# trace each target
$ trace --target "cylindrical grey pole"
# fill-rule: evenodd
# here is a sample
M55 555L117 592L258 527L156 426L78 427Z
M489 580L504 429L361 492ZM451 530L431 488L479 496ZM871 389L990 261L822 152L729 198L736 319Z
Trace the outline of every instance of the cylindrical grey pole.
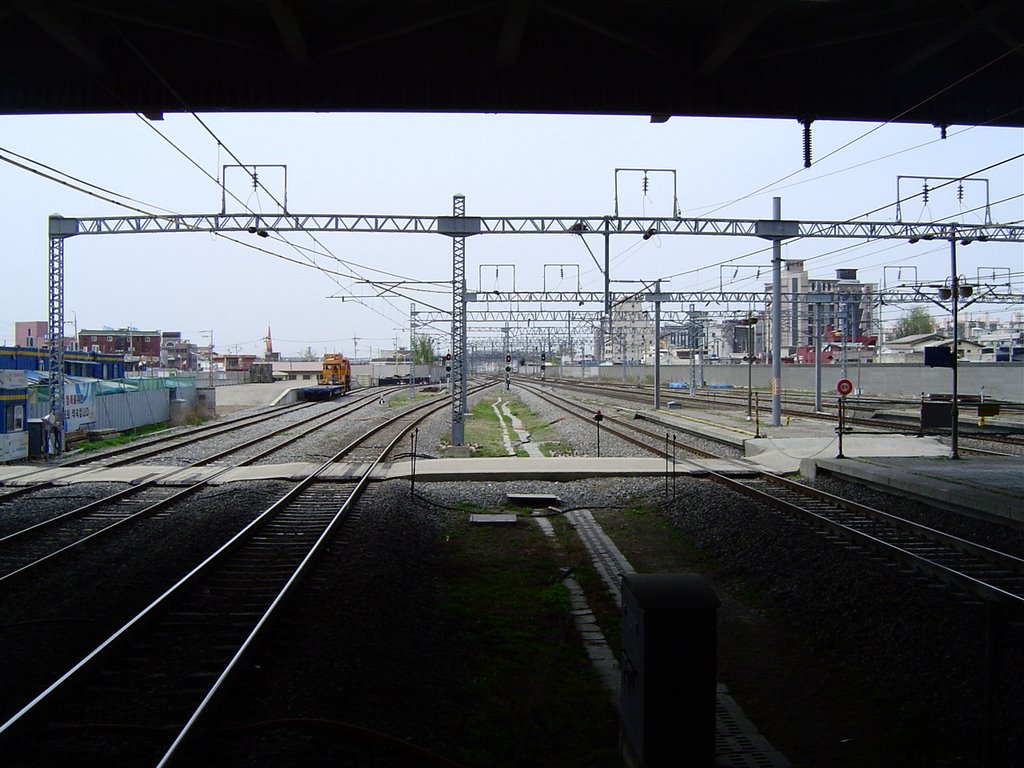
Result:
M815 411L820 413L822 410L821 375L822 376L821 364L822 338L822 306L820 302L815 304L815 385Z
M952 339L951 361L952 369L951 437L951 459L959 459L958 440L958 420L959 414L958 395L958 303L960 286L957 271L957 262L955 228L951 227L950 247L951 261L951 283Z
M654 369L655 374L654 389L654 407L657 411L660 407L661 370L660 357L661 315L661 300L654 301L655 308L654 349L655 358ZM660 280L656 282L655 292L660 295L661 291Z
M782 262L781 240L777 236L773 239L772 250L773 299L772 312L772 426L779 426L781 422L781 350L782 334L781 321L782 317L781 296L781 266ZM781 197L773 197L773 217L776 221L781 219Z

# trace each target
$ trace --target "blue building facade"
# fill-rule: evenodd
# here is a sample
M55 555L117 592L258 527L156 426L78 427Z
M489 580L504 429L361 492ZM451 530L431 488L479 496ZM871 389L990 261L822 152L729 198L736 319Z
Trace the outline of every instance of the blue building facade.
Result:
M22 371L0 371L0 463L27 458L28 453L27 408L28 392L26 374Z
M66 375L92 378L104 380L124 378L125 372L124 355L66 350L64 354L64 371ZM49 370L49 353L47 349L12 346L0 346L0 370L40 371L45 372Z

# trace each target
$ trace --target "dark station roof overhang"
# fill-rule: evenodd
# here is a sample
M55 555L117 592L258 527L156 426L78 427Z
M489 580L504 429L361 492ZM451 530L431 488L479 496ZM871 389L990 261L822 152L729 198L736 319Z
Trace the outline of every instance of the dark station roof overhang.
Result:
M509 0L452 2L447 0L81 0L1 0L0 5L0 114L127 113L310 111L536 113L648 115L657 121L673 116L732 116L1010 126L1024 126L1024 2L1013 0L639 0Z

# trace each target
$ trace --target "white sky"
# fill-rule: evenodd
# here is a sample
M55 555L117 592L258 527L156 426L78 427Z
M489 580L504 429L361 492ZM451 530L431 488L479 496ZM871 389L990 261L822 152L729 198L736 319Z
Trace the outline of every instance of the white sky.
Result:
M171 115L153 124L137 116L0 116L0 157L12 151L142 203L151 212L214 213L221 209L221 188L199 169L218 178L220 167L234 162L288 165L288 208L291 213L451 215L453 193L466 194L467 215L600 216L614 212L615 168L676 169L683 217L771 218L773 196L781 196L784 219L895 220L897 176L959 177L977 175L988 180L993 222L1024 222L1024 130L952 126L942 141L936 128L917 125L816 122L812 127L815 165L802 169L802 127L795 121L675 118L657 125L642 117L366 114L200 115L224 146L222 148L193 115ZM351 355L408 343L409 300L451 309L450 293L415 293L389 303L328 298L349 291L363 297L374 290L206 234L78 236L66 242L65 317L80 327L133 326L145 330L182 330L194 343L212 328L218 350L261 354L268 324L276 351L292 356L310 346L315 354L337 350ZM0 162L3 298L0 300L0 343L13 343L15 320L45 320L47 316L47 216L122 216L132 212ZM665 290L752 290L769 279L769 244L752 238L664 236L649 241L619 235L611 239L612 277L618 281L672 277ZM582 289L600 291L604 281L578 237L548 236L480 236L467 239L467 278L470 288L512 290L512 270L493 264L515 264L515 289L576 290L577 264ZM323 267L389 281L370 267L417 280L450 281L452 244L441 235L317 234L331 255L319 253L314 260ZM883 266L916 267L918 280L941 282L950 272L948 244L803 240L784 247L783 258L807 259L811 277L834 278L836 267L858 268L860 280L894 283L900 274ZM983 221L984 184L966 183L962 203L954 185L932 194L928 207L918 197L903 206L903 221ZM1024 292L1024 244L980 243L958 249L958 271L973 281L980 269L1012 273L1013 291ZM668 174L652 174L646 197L638 174L619 174L619 211L622 214L672 215L672 192ZM254 211L274 212L274 202L236 171L230 189ZM239 236L292 259L305 260L308 254L276 240ZM1007 318L1022 307L975 306L968 311ZM305 234L286 233L287 241L299 247L323 250ZM268 170L260 178L280 198L283 192L280 175ZM919 181L901 187L903 197L920 191ZM599 236L588 241L600 259L604 244ZM887 306L884 321L898 318L902 310ZM229 199L228 212L242 212L242 205Z

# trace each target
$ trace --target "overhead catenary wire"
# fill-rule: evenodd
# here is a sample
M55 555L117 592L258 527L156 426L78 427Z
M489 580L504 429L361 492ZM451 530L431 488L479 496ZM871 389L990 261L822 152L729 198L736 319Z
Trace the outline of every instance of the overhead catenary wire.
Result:
M770 252L772 247L768 245L758 249L697 268L683 271L664 276L660 279L666 280L691 274L702 269L710 269L734 263L741 260ZM1024 152L988 165L982 168L965 174L942 185L954 183L959 179L964 179L992 169L1001 165L1024 158ZM847 219L847 222L856 221L879 211L894 207L897 203L893 202ZM991 204L994 206L1020 198L1024 195L1018 194L1003 199ZM843 247L847 249L861 247L875 241L875 239L869 239L865 242ZM919 192L902 199L898 202L905 202L917 198L923 193ZM801 236L792 238L789 242L794 242L805 238Z
M323 270L320 266L315 263L315 258L309 259L306 255L307 253L311 253L315 255L318 255L317 251L303 247L291 242L285 237L279 237L280 241L284 244L293 248L297 249L301 249L303 252L303 256L307 258L315 269L319 269L328 275L337 275L342 276L346 279L353 279L352 275L341 275L340 273L326 270ZM336 256L327 249L318 239L310 235L314 242L321 246L327 253L322 254L325 256L336 260L342 263L350 265L354 268L373 270L382 274L392 275L392 273L389 273L382 270L376 270L375 268L364 265L359 265L354 262L348 262ZM225 146L221 140L205 122L195 113L190 111L190 113L217 142L218 148L223 147L231 156L233 158L237 160L238 158ZM631 257L632 250L634 246L631 246L621 253L615 256L614 258L617 263L620 263ZM825 156L828 157L853 143L860 139L855 139L854 142L850 142L846 145ZM153 70L155 75L173 92L173 90L169 84L167 84L159 74ZM381 283L370 280L366 280L370 284L379 286ZM256 247L253 249L266 253L270 253L272 252ZM242 243L242 241L233 240L232 238L227 238L227 239L244 244L248 247L254 247L247 244L248 243ZM136 49L136 52L144 62L148 65L149 63L145 61L145 59ZM287 261L293 261L284 257L280 256L276 254L272 254L279 258L283 258ZM352 300L358 303L362 304L364 302L358 301L358 298L353 297ZM351 293L350 288L342 286L343 290ZM402 290L407 293L413 289L406 287ZM273 195L268 189L267 192L273 199ZM149 121L147 121L147 125L153 127ZM181 153L186 157L188 157L187 153ZM394 309L396 309L394 305L388 304ZM382 317L386 317L386 316L378 312ZM239 161L239 165L246 165L244 164ZM210 178L215 181L218 179L215 179L211 176ZM392 289L389 289L388 293L392 292ZM183 105L187 110L187 105ZM175 146L173 142L169 142L174 146ZM852 247L861 247L859 245ZM157 131L158 135L161 132ZM261 187L263 182L260 182ZM637 246L641 245L638 242ZM948 88L953 86L947 86ZM209 176L208 172L206 176ZM706 269L708 267L702 267ZM398 293L395 290L394 293ZM898 119L899 115L897 118L892 119ZM878 128L872 129L877 130ZM174 95L177 97L177 94ZM878 126L879 128L882 126ZM871 133L870 131L867 133ZM941 93L942 91L938 92Z
M857 163L825 173L818 173L811 178L807 178L787 184L774 184L760 191L769 191L776 192L818 182L831 177L864 167L936 144L957 138L976 129L995 123L1019 112L1024 111L1024 106L1002 114L982 123L971 125L949 133L946 138L936 138L891 152ZM719 210L733 203L726 201L720 201L688 209L687 212L694 213L708 209ZM732 202L734 203L753 195L749 195Z
M817 162L818 164L868 137L885 126L896 121L940 96L947 91L961 84L1002 60L1024 48L1024 43L1020 43L997 56L915 104L905 109L893 117L879 124L821 157ZM768 190L785 181L807 170L807 167L800 167L792 172L751 192L721 205L705 214L709 215Z
M124 43L136 56L157 80L162 84L187 113L192 116L217 144L218 149L222 149L240 166L244 168L253 164L246 164L232 151L210 127L185 101L176 90L129 39L121 31L117 26L112 24L115 30ZM312 232L305 233L322 249L323 255L343 263L341 259L331 252ZM262 188L278 207L284 210L284 204L254 176L254 187ZM394 317L389 317L353 295L352 300L374 312L390 322L394 321ZM147 121L147 125L158 133L181 153L187 157L189 156ZM384 301L397 313L401 314L402 310L393 304L388 298L384 296ZM350 289L333 278L330 273L325 272L341 289L351 293ZM298 250L298 246L282 236L280 240L290 247ZM232 194L233 198L240 203L251 213L256 214L236 196ZM306 256L309 261L318 267L314 259ZM198 166L196 162L189 157L190 162ZM206 176L213 178L209 173L204 170ZM390 273L384 273L392 276L401 277ZM213 180L220 186L220 180Z

